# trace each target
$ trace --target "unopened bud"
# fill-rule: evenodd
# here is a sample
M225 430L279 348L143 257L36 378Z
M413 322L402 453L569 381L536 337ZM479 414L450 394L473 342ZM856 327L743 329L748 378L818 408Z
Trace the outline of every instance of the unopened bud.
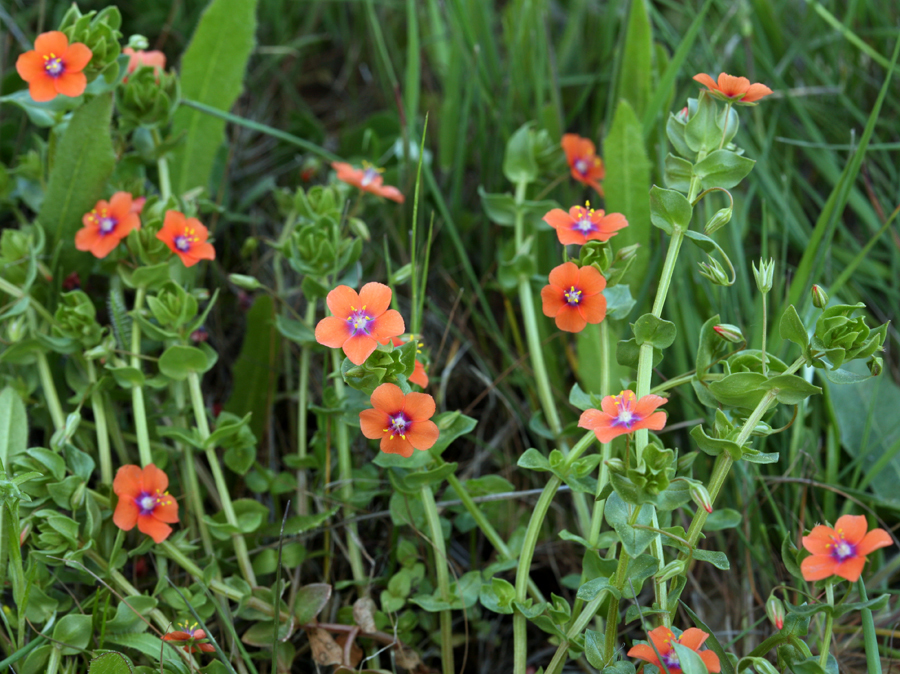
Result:
M731 220L733 209L729 207L718 210L708 222L705 227L705 233L707 236L711 235L716 231L726 225Z
M685 560L674 560L663 567L663 568L656 576L658 582L662 583L684 574L686 567Z
M240 254L242 258L248 258L253 256L257 251L259 247L259 240L255 237L249 237L244 240L241 246Z
M752 262L752 269L758 288L761 293L768 293L771 289L773 284L774 268L774 259L770 258L768 261L760 260L759 268Z
M815 307L821 309L826 308L829 300L829 296L820 285L812 285L812 300Z
M730 324L720 324L713 327L713 330L724 340L731 343L741 343L745 341L745 339L741 331L737 326Z
M16 343L23 339L27 332L27 326L24 316L19 316L9 321L7 331L10 343Z
M683 123L687 123L689 116L689 107L685 106L677 113L676 118Z
M79 510L84 504L87 486L86 483L82 482L76 488L70 499L70 504L73 510Z
M709 263L699 262L700 274L715 284L722 286L727 286L731 285L729 278L721 264L715 258L709 257Z
M882 373L883 369L883 359L877 356L873 356L867 363L869 370L872 376L878 376Z
M262 285L255 277L239 274L229 274L229 280L241 289L252 291L256 290L262 287Z
M635 257L640 246L640 244L634 244L618 249L615 256L614 263L629 261Z
M784 603L773 594L768 599L765 607L766 613L769 619L778 630L782 629L784 625L785 613Z
M130 36L129 41L127 46L135 50L147 50L149 47L149 42L147 38L141 35L135 35Z
M694 482L690 483L690 494L692 499L698 506L702 508L708 513L712 513L713 509L711 497L706 487L701 484Z
M605 462L610 472L621 474L623 474L626 472L626 468L625 464L623 460L619 458L612 458L605 461Z

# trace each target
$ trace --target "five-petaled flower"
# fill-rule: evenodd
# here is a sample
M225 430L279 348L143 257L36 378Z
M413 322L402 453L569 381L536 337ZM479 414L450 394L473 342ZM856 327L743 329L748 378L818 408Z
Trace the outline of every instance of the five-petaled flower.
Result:
M568 332L579 332L585 328L588 323L595 324L599 323L605 318L607 303L602 291L606 286L606 280L598 270L592 266L578 267L574 262L567 262L551 270L549 277L549 284L542 289L541 294L543 312L545 316L554 318L558 329Z
M391 289L384 284L372 282L364 285L359 293L347 286L340 285L328 293L326 302L333 316L324 318L316 325L315 336L318 343L331 348L342 348L346 356L356 365L361 365L375 350L379 343L385 344L392 338L405 332L405 324L399 312L389 309L392 295Z
M358 169L347 163L341 162L332 162L332 166L337 172L337 178L362 190L390 199L399 203L403 203L405 199L403 195L396 187L383 184L383 179L381 175L382 170L374 167L365 162L363 169Z
M114 512L113 521L117 527L128 532L136 525L141 532L151 536L156 543L162 543L171 533L173 528L167 525L179 522L177 501L167 492L168 476L152 463L142 469L136 465L122 466L117 472L113 485L113 490L118 497L118 503Z
M843 515L837 521L834 529L823 525L816 525L810 533L802 538L803 547L812 554L801 562L801 569L804 579L808 581L821 580L835 575L855 583L859 578L868 555L877 549L891 545L893 541L889 534L879 527L867 533L867 521L865 516Z
M625 216L619 213L605 214L604 210L592 209L588 200L585 206L572 206L567 214L563 209L553 209L546 214L543 219L548 225L556 229L560 243L565 245L574 244L583 245L592 240L606 242L620 230L628 225Z
M753 103L773 93L769 87L760 83L751 83L747 78L734 76L724 73L720 73L717 81L705 73L699 73L693 77L694 80L706 86L714 97L729 103L744 104Z
M82 43L74 43L70 45L66 35L59 31L51 31L41 34L35 41L35 49L22 54L17 58L16 67L19 74L29 85L29 92L33 100L40 102L50 101L60 94L71 97L77 97L83 93L87 84L86 76L82 71L88 64L93 56L92 50Z
M190 267L202 260L215 260L215 250L212 244L207 243L208 229L195 218L189 218L179 211L169 210L166 212L163 226L156 235L158 239L164 242L172 251L178 255L186 267Z
M75 245L78 250L91 252L97 258L105 258L133 229L140 229L139 214L143 206L143 200L135 200L129 192L116 192L109 201L100 200L91 211L83 216L82 220L84 227L75 234Z
M408 377L408 381L419 386L424 389L429 385L429 378L422 362L417 359L416 358L413 373ZM395 348L401 346L405 343L400 337L392 337L392 343ZM414 341L414 337L409 340Z
M589 430L593 430L598 440L602 443L610 442L615 437L641 429L660 430L665 426L666 412L656 411L658 407L668 402L665 398L652 394L644 396L638 401L633 391L626 390L615 396L606 396L601 403L602 410L590 409L583 412L580 418L578 426Z
M669 674L680 674L682 670L674 645L678 644L697 652L710 674L721 672L721 664L717 655L711 651L707 650L700 652L699 649L710 635L698 628L689 628L676 638L673 632L667 627L659 626L647 634L653 645L643 644L637 644L628 651L627 655L644 661L655 666L663 671L660 660L660 656Z
M413 449L426 450L432 447L439 437L439 429L431 419L435 412L435 403L433 397L427 394L414 392L404 395L399 387L391 383L383 383L375 389L370 399L374 409L367 409L360 412L360 424L363 434L370 439L380 439L380 450L386 453L397 454L407 458L413 455Z
M207 652L215 652L215 648L211 644L206 642L207 637L206 632L195 623L191 625L186 623L181 626L183 629L167 633L163 637L164 641L175 642L183 647L188 653Z
M595 146L593 142L576 134L564 134L561 143L563 149L573 177L577 180L594 188L602 196L603 190L600 182L605 176L605 169L602 161L596 153Z
M158 73L165 69L166 62L166 58L163 52L156 50L135 50L130 47L125 47L122 52L130 57L129 63L127 67L127 74L133 73L139 66L153 67Z

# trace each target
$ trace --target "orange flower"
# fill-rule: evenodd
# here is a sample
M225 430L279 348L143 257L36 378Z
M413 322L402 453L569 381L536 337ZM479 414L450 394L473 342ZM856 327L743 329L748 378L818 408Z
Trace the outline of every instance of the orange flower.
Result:
M364 169L358 169L347 163L341 162L332 162L331 166L337 171L337 178L342 181L355 186L362 190L393 200L399 203L403 203L405 199L401 192L396 187L383 185L383 180L380 170L364 162Z
M409 376L408 380L412 383L416 384L422 388L427 388L429 382L429 378L421 361L416 359L413 373ZM403 345L403 340L398 337L393 337L392 342L393 346L398 347ZM414 341L412 338L410 341Z
M370 399L374 409L367 409L360 412L360 424L363 434L370 439L381 439L380 448L382 452L400 455L408 459L415 449L424 451L432 447L439 437L439 431L435 423L429 420L435 414L435 405L433 397L427 394L414 392L404 395L399 387L390 383L384 383L376 388Z
M605 177L605 169L601 159L597 156L594 143L588 139L581 137L576 134L563 134L561 144L566 156L573 178L592 187L602 196L603 191L600 181Z
M600 442L605 444L620 435L629 434L636 430L642 429L659 430L664 427L666 420L665 412L655 410L668 401L664 398L653 394L644 396L638 401L634 392L626 389L616 396L606 396L601 403L602 410L591 409L584 411L580 418L578 426L593 431Z
M210 260L215 259L215 249L211 244L207 243L208 229L195 218L187 218L183 213L173 210L167 210L163 226L157 234L157 238L162 241L175 253L179 256L186 267L191 267L203 259Z
M717 99L732 103L753 103L774 92L767 86L759 83L751 84L747 78L731 76L725 73L720 73L717 82L704 72L693 76L694 80L706 86Z
M606 285L606 281L602 274L592 266L578 267L574 262L567 262L551 270L549 277L549 284L542 289L541 294L544 316L555 318L558 329L568 332L580 332L588 323L595 324L599 323L605 318L607 302L602 292Z
M326 302L333 316L324 318L316 325L315 334L318 343L331 348L342 348L346 356L356 365L361 365L375 350L379 343L386 344L388 340L405 332L405 324L399 312L388 309L393 292L387 285L372 282L363 286L359 294L347 286L341 285L329 292Z
M87 84L86 77L82 71L88 64L93 56L92 52L86 45L79 43L69 44L67 36L59 31L52 31L41 34L35 41L35 49L22 54L17 58L16 66L18 73L29 85L29 93L36 102L50 101L60 94L71 97L77 97L83 93Z
M550 226L556 230L560 242L565 245L572 244L584 245L590 240L607 241L621 229L628 225L626 218L621 213L613 213L606 215L604 210L591 209L589 200L585 207L577 206L571 207L568 213L561 209L553 209L544 216L543 220Z
M804 579L808 581L821 580L836 575L851 582L858 580L868 555L875 550L892 544L892 539L888 533L879 527L867 533L867 521L865 516L844 515L837 520L835 530L823 525L816 525L810 533L802 538L803 547L812 554L801 562L801 569Z
M189 625L185 623L183 626L184 630L180 631L169 632L163 636L163 641L170 641L179 643L179 645L183 644L184 649L189 653L204 652L215 652L215 648L210 644L205 642L206 638L206 634L204 630L198 628L197 624ZM198 643L203 639L204 643Z
M142 66L153 67L159 72L165 69L166 62L166 58L163 52L156 50L145 51L143 50L135 50L130 47L125 47L122 52L130 57L129 63L127 67L127 74L133 73L138 67Z
M161 543L171 534L172 528L167 524L179 522L177 503L166 490L168 486L168 476L153 464L149 464L142 470L139 466L133 465L122 466L117 472L112 489L119 498L113 517L115 525L125 531L130 531L137 524L138 530L152 537L156 543Z
M674 648L674 644L679 644L697 652L709 672L713 674L721 672L721 666L718 656L710 650L699 652L700 648L709 636L706 632L696 628L689 628L676 638L673 632L667 627L659 626L647 634L656 650L648 644L637 644L628 651L627 656L642 660L653 665L663 671L660 660L656 655L657 650L670 674L680 674L682 671L677 653Z
M140 229L140 220L138 215L143 205L143 200L139 204L128 192L116 192L109 201L100 200L90 212L84 215L82 220L84 227L75 234L75 245L78 250L91 252L94 256L101 259L105 257L134 229Z

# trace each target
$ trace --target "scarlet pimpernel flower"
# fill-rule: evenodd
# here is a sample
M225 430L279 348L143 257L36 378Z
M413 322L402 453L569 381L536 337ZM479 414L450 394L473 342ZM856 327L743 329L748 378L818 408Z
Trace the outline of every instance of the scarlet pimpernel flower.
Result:
M341 162L333 162L332 166L337 172L337 179L357 187L362 190L401 203L405 201L403 194L396 187L383 184L383 179L381 175L382 170L370 165L364 161L364 169L358 169L347 163Z
M186 267L190 267L203 260L215 260L215 249L211 244L207 243L208 229L195 218L189 218L179 211L169 210L166 212L163 226L157 234L157 238L167 245L172 251L178 255Z
M429 378L422 362L416 359L413 373L408 378L409 382L417 385L424 389L429 385ZM403 340L398 337L393 337L392 342L393 346L398 347L403 345Z
M83 93L87 84L86 76L82 71L88 64L93 56L92 50L82 43L70 44L66 35L59 31L51 31L36 37L34 50L23 53L17 58L16 67L19 74L29 85L29 93L35 102L44 102L52 100L59 94L71 97L77 97Z
M84 227L75 234L75 247L81 251L91 252L97 258L105 258L133 229L140 229L140 221L139 214L143 205L143 200L134 200L131 194L126 192L116 192L109 201L100 200L91 211L83 216L82 220Z
M177 501L168 493L168 475L151 463L142 469L136 465L124 465L118 470L113 483L113 490L119 498L113 517L115 525L125 531L129 531L137 525L139 531L148 535L157 543L163 542L172 532L172 527L167 525L179 522Z
M561 143L573 178L594 188L599 194L603 195L603 190L600 182L605 176L605 169L602 161L596 153L596 149L593 142L576 134L564 134Z
M639 429L660 430L665 426L666 418L665 412L655 410L668 401L664 397L651 394L644 396L638 401L633 391L627 390L615 396L606 396L601 403L602 410L590 409L583 412L580 418L578 426L593 431L600 442L606 443L618 436L631 433Z
M628 225L625 216L619 213L606 214L604 210L592 209L589 202L584 206L574 206L569 209L568 213L561 209L553 209L546 214L543 219L547 224L556 230L560 243L565 245L574 244L583 245L592 240L606 242L620 230Z
M166 634L162 637L164 641L174 642L182 646L188 653L207 652L215 652L215 648L211 644L206 642L207 636L204 630L199 628L195 622L193 625L183 624L181 630L170 632Z
M823 525L816 525L810 533L802 538L803 547L812 554L801 562L801 571L805 580L812 581L821 580L835 575L852 582L856 582L861 574L867 555L880 548L891 545L893 541L887 532L879 528L867 532L868 526L865 516L844 515L839 518L834 529Z
M653 645L643 644L635 645L628 651L627 655L644 661L655 666L663 671L660 658L670 674L680 674L682 670L677 652L673 645L678 644L697 652L710 674L715 674L721 671L721 664L717 655L710 650L698 651L710 634L696 628L690 628L686 630L678 637L667 627L659 626L647 634Z
M414 449L426 450L432 447L439 437L438 427L431 419L435 412L435 405L433 397L427 394L414 392L404 395L401 389L394 384L384 383L377 387L370 398L373 409L360 411L360 424L363 434L370 439L381 439L380 448L382 452L401 455L406 458L412 456Z
M127 67L127 74L133 73L138 67L142 66L153 67L158 72L165 69L166 62L166 58L163 52L156 50L135 50L130 47L125 47L122 52L130 57L129 63Z
M760 83L751 83L747 78L734 76L724 73L720 73L717 81L705 73L699 73L693 77L694 80L706 86L715 97L726 102L739 104L753 103L773 93L769 87Z
M602 291L606 286L606 281L601 273L591 266L579 267L574 262L567 262L551 270L549 277L549 285L545 286L541 292L543 314L554 319L559 329L568 332L579 332L585 328L588 323L595 324L599 323L605 318L607 303Z
M355 290L343 285L338 286L327 295L326 302L333 316L322 319L316 326L315 336L318 343L331 348L342 348L346 356L356 365L361 365L375 350L379 343L384 344L405 331L405 324L399 312L389 309L392 293L388 286L375 282L364 284L358 295Z

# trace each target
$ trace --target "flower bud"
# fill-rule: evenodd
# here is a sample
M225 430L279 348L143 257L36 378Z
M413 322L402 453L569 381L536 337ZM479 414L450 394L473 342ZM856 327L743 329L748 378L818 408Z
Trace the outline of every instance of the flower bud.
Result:
M883 359L877 356L873 356L871 360L867 363L871 376L879 376L883 370Z
M686 567L686 560L675 560L663 566L663 568L656 576L657 581L662 583L684 574Z
M713 329L719 337L728 342L737 344L746 341L741 331L737 326L730 324L720 324L713 327Z
M813 303L816 308L822 309L826 308L829 300L829 296L820 285L813 285L811 293Z
M605 462L610 472L621 474L623 474L626 472L626 468L625 464L623 460L619 458L611 458Z
M765 606L766 613L769 619L779 631L783 628L785 616L785 608L783 602L773 594L768 599Z
M132 49L137 51L141 51L149 49L149 42L147 38L141 35L136 34L129 37L129 41L127 46Z
M93 10L83 14L74 2L63 18L58 29L66 34L70 44L76 41L85 44L92 52L92 58L83 71L89 83L101 73L107 83L113 84L119 74L117 59L121 52L119 39L123 36L119 30L122 21L120 11L114 6L109 6L99 12Z
M689 119L689 107L685 106L677 113L676 118L681 122L686 124Z
M10 320L7 326L7 334L9 342L15 344L25 337L27 330L26 320L24 316L19 316Z
M264 286L254 277L240 274L233 273L229 275L229 280L238 287L250 291L257 290Z
M700 274L715 284L722 286L727 286L731 285L728 275L718 261L710 255L708 264L703 262L699 263L700 270Z
M709 236L719 229L726 225L731 220L733 209L730 207L719 209L707 223L705 227L705 234Z
M713 509L711 498L709 493L705 486L696 482L692 482L690 485L690 494L692 499L698 506L703 508L708 513L712 513Z
M79 510L84 504L87 486L85 482L81 482L72 494L70 498L70 505L73 510Z
M768 261L760 260L759 268L757 269L756 264L752 263L753 272L758 288L761 293L768 293L771 289L773 284L774 268L774 259L770 258Z

